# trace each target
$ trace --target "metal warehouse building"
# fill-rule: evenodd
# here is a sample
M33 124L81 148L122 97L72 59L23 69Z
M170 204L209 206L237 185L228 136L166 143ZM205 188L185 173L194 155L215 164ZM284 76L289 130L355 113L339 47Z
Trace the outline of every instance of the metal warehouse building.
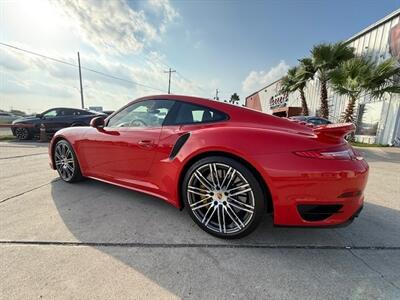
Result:
M370 143L386 144L400 146L400 95L396 94L386 95L380 99L374 99L367 95L360 98L357 104L357 123L356 140L361 142ZM354 47L357 54L370 56L376 61L381 61L392 57L396 57L400 64L400 8L384 18L366 28L348 40L350 46ZM300 114L301 110L301 105L300 96L298 92L287 95L280 93L280 79L259 90L247 97L245 105L248 107L279 116L291 116ZM328 93L330 109L330 114L329 118L334 122L338 122L347 104L348 98L336 94L329 88ZM319 94L319 81L316 79L307 84L305 91L306 98L310 109L310 115L317 114L320 105ZM395 80L400 80L400 76Z

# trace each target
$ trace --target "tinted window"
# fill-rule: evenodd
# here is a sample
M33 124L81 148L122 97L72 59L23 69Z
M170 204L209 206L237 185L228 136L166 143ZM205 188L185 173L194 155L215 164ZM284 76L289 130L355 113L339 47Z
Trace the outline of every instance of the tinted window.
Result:
M73 115L73 110L71 109L61 109L57 110L57 115L58 117L69 116Z
M136 102L125 108L114 116L108 121L107 127L157 127L162 126L163 122L174 103L174 101L168 100L146 100L144 101Z
M75 116L91 115L94 113L92 113L87 111L81 110L71 110L72 114Z
M43 116L46 117L53 117L57 116L57 110L55 109L51 110L50 110L44 113Z
M313 124L315 125L319 125L330 124L330 122L326 120L317 118L310 118L312 119L308 119L308 122Z
M193 104L185 103L181 102L177 111L175 119L174 124L188 124L205 123L226 120L227 116L224 114L204 106L201 106Z

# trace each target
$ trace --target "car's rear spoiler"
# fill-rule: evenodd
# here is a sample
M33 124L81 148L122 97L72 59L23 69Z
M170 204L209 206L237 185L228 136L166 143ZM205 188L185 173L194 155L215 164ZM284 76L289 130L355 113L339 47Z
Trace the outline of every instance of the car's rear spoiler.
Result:
M344 137L352 132L354 132L356 128L354 124L352 123L340 123L336 124L332 124L322 125L313 128L313 132L318 136L318 138L326 140L336 140L341 141Z

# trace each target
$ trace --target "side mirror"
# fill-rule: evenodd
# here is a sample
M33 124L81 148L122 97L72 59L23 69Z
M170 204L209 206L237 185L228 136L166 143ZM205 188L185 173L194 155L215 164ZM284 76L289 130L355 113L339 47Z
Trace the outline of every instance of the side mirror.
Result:
M103 128L104 128L105 124L104 119L102 116L98 116L98 117L93 118L90 123L90 126L98 129Z
M35 117L37 118L41 118L39 119L43 118L43 115L41 114L36 114Z

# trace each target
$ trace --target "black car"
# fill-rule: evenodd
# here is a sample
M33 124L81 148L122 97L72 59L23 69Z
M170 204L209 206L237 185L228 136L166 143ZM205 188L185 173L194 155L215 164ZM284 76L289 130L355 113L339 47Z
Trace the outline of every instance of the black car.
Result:
M318 126L318 125L322 125L331 124L332 122L324 118L319 117L315 116L293 116L289 118L291 119L301 121L312 124Z
M12 122L13 125L22 124L31 125L34 127L12 127L12 133L20 140L27 140L32 138L35 136L40 134L40 126L44 124L47 135L52 136L57 131L63 128L73 126L89 126L91 119L98 116L102 116L106 117L106 115L102 113L80 109L68 108L52 108L42 113L32 117L26 117L18 119Z

